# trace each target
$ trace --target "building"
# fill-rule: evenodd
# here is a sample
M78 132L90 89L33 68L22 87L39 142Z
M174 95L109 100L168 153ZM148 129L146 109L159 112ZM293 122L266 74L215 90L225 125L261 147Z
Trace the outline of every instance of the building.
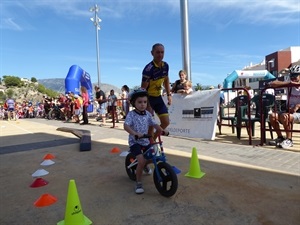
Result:
M293 46L278 51L265 56L265 69L269 71L271 73L276 77L280 76L281 72L285 71L285 69L290 67L295 63L300 61L300 46Z
M232 72L231 77L225 78L224 83L224 87L230 88L233 87L245 87L247 86L253 89L258 89L259 81L269 79L276 77L280 77L289 74L287 69L296 64L300 64L300 46L292 46L285 49L280 50L270 54L266 55L264 60L261 63L252 65L252 63L248 66L245 67L241 70L236 70ZM226 86L229 80L233 83Z

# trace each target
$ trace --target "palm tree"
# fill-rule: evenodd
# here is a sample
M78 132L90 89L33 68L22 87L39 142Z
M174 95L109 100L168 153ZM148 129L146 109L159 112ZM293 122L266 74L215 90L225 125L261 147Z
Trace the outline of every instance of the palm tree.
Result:
M199 83L196 83L196 86L194 87L195 91L201 90L199 91L203 90L203 86Z

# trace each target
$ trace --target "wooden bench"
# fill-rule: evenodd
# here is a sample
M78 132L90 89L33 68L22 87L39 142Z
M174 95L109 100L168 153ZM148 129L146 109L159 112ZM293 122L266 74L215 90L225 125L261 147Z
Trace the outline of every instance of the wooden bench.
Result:
M84 130L69 128L65 127L61 127L56 129L59 131L68 132L69 132L80 138L80 151L90 151L91 149L91 132L88 130Z

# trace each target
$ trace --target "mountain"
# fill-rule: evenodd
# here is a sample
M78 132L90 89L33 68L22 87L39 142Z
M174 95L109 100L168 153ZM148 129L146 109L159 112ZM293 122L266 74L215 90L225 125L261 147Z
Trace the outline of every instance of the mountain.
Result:
M39 79L38 82L39 83L46 87L46 88L51 89L55 91L64 93L65 91L65 79L63 78L55 78L51 79ZM101 89L102 90L108 95L110 91L111 90L113 89L114 90L116 95L120 94L121 93L121 89L113 85L103 83L99 85ZM95 83L94 82L93 87L97 84Z

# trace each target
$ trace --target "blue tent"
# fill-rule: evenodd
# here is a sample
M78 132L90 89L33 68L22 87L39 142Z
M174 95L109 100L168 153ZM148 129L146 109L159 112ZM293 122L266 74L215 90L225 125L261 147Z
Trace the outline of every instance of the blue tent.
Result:
M263 77L264 80L273 79L276 77L268 71L266 70L250 70L246 71L238 70L234 70L230 75L225 78L224 83L224 88L232 88L232 85L235 80L239 78L248 78Z

